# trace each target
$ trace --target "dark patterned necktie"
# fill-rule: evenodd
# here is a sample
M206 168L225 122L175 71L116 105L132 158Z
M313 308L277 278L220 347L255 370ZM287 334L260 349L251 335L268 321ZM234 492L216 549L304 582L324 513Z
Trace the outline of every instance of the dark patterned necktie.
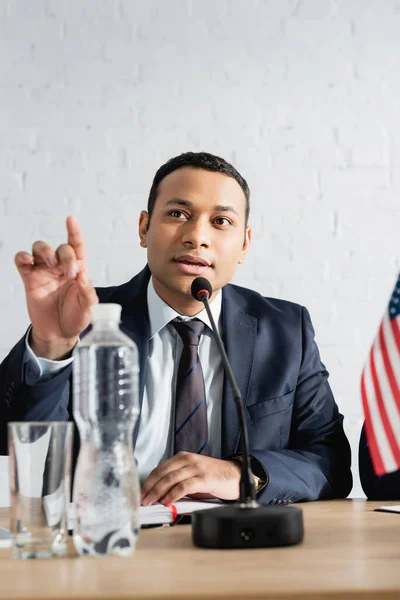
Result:
M199 341L205 327L203 322L193 319L194 320L172 322L183 342L183 348L178 369L175 404L175 436L174 453L184 451L208 455L208 438L207 411L203 373L199 359L198 350Z

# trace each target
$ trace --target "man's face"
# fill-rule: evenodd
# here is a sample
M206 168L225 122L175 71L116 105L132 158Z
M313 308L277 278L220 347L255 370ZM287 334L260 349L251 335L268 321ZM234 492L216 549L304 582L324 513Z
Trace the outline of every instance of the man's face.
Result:
M242 263L248 250L251 236L251 229L245 226L245 215L246 201L244 193L239 184L234 179L223 174L190 167L183 167L171 173L162 180L158 188L158 193L148 229L148 212L142 211L139 223L139 232L142 246L147 248L148 262L153 278L155 288L160 297L179 312L179 308L197 305L197 313L200 305L191 297L191 283L198 276L208 278L215 293L231 280L238 263Z

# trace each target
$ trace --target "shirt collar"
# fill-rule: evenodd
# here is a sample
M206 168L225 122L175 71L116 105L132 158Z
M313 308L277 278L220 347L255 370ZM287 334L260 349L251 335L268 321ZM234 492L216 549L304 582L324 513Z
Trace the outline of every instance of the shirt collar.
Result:
M187 317L178 313L161 299L154 289L153 279L151 276L147 290L147 298L150 326L150 340L172 320L178 317L183 319L196 318L202 321L212 330L211 324L205 308L195 315L191 317ZM218 324L221 312L222 298L221 290L218 293L210 304L210 309L216 324Z

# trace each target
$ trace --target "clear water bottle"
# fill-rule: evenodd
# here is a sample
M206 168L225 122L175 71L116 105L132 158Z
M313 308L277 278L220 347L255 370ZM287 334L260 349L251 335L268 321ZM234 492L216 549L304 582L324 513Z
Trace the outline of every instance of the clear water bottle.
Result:
M81 341L74 351L73 379L74 415L80 434L80 450L74 479L73 494L75 513L74 544L79 554L102 556L109 554L130 556L134 551L139 529L140 486L133 453L132 438L133 429L138 415L139 373L138 351L134 342L119 329L121 306L114 304L100 304L92 307L92 329Z

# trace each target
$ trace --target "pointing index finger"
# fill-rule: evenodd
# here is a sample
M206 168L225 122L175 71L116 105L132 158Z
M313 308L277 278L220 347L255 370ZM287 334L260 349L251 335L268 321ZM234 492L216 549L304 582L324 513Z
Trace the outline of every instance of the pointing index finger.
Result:
M67 228L68 234L68 244L74 249L77 259L86 260L86 251L84 242L79 222L74 216L69 216L66 221Z

